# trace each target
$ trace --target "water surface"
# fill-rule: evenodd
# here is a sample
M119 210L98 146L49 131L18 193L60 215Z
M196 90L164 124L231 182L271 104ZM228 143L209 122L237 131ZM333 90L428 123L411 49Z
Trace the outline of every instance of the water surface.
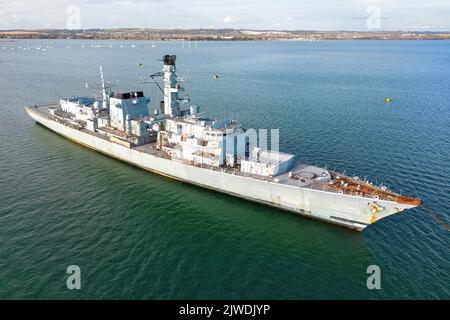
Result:
M43 41L0 42L0 284L0 299L109 299L232 299L360 299L449 298L449 234L422 209L414 209L378 222L361 234L192 186L151 174L79 146L34 123L24 112L23 105L53 102L59 97L77 94L100 95L96 90L85 88L85 81L98 82L98 64L103 65L106 78L118 84L117 90L143 89L155 104L162 97L154 85L138 83L161 69L161 56L167 53L178 54L178 68L193 103L200 105L204 114L217 117L231 117L240 121L247 127L280 129L281 149L298 155L297 159L330 167L389 185L396 191L420 197L448 223L450 183L450 41L407 41L238 42L198 42L197 47L183 48L178 42ZM82 289L71 291L66 288L66 267L73 264L80 266L82 273ZM382 290L372 292L366 288L367 266L379 265L382 273ZM390 105L384 102L385 97L392 97ZM213 80L213 73L219 74L221 79Z

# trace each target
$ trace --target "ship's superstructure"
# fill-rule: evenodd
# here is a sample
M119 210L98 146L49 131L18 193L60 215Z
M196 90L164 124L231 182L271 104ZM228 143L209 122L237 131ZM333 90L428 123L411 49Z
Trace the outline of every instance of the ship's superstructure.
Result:
M163 88L157 83L165 98L152 113L149 109L150 100L140 91L114 93L107 87L101 69L101 99L85 97L74 97L60 100L57 105L25 108L29 115L39 123L69 138L96 150L151 171L194 184L312 217L359 230L384 217L419 205L421 200L402 196L391 191L385 186L376 186L365 180L336 173L325 168L296 163L294 155L265 149L251 143L251 130L246 130L235 120L219 120L202 117L198 106L183 107L189 100L188 96L180 97L179 93L183 90L176 72L176 55L165 55L163 71L150 76L163 78Z

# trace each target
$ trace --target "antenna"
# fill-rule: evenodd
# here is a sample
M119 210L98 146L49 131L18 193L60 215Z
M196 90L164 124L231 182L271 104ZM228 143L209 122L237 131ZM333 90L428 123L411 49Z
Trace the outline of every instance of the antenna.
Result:
M166 95L164 91L160 85L155 78L164 76L164 73L160 72L156 72L158 73L151 74L149 77L154 81L140 81L141 84L151 83L155 83L158 87L161 92L162 92L165 97Z
M102 67L102 65L100 65L101 84L102 100L102 109L107 110L107 95L104 78Z
M111 92L111 88L117 86L115 85L111 85L110 83L106 84L104 79L103 68L102 70L102 65L99 66L101 81L99 85L90 85L86 80L85 84L86 88L93 88L100 89L100 90L102 97L102 109L107 110L108 108L109 99L109 95Z

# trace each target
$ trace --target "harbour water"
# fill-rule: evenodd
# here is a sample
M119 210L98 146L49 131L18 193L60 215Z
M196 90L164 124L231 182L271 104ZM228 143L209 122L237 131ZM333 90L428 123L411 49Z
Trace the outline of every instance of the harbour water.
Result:
M106 78L117 84L116 90L143 89L155 103L161 98L155 85L138 83L161 69L161 56L169 52L177 55L178 68L193 103L198 104L206 115L223 118L231 117L252 128L280 128L280 149L295 154L303 162L320 164L389 185L393 190L419 197L448 224L450 208L450 41L208 42L182 47L181 42L86 41L62 40L0 41L0 285L0 298L7 299L207 299L401 299L408 298L449 299L449 234L427 212L419 208L385 219L369 227L361 234L171 180L145 172L77 145L34 123L23 111L24 105L51 103L59 97L77 94L100 95L98 91L84 87L86 82L98 82L98 66L102 63ZM77 264L82 271L81 290L67 290L66 267ZM368 290L366 269L371 265L379 265L382 290Z

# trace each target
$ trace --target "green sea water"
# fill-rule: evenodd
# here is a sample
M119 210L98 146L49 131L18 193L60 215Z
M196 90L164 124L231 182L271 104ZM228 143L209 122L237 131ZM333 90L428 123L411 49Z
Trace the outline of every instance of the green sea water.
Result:
M32 121L24 112L24 105L49 103L70 95L99 95L97 91L85 88L85 81L98 82L98 65L102 63L106 78L117 84L116 90L143 89L155 104L161 97L156 87L138 83L161 69L161 56L167 53L176 54L178 68L193 103L198 104L205 115L235 118L249 128L279 128L281 150L297 154L297 160L323 165L389 185L393 190L419 197L448 224L450 208L450 41L404 41L238 42L200 42L188 49L177 42L41 41L0 42L0 299L406 299L450 299L449 276L449 233L422 209L418 208L385 219L358 233L161 177L112 159L69 141ZM381 272L381 290L369 290L366 285L369 265L379 265ZM81 270L81 290L67 290L68 265L78 265ZM393 100L387 105L385 96Z

